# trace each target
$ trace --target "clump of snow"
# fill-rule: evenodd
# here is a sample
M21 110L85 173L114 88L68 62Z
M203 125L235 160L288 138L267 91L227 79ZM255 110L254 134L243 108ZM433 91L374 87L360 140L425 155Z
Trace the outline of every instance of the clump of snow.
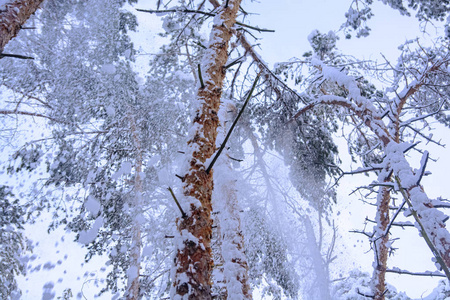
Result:
M87 211L88 210L93 216L97 215L100 210L101 205L99 201L97 201L94 197L90 195L86 201L85 201L84 205Z
M83 244L88 244L94 241L97 236L99 229L103 226L104 220L101 216L96 219L90 230L85 231L81 231L79 234L78 242L82 243Z
M106 64L101 67L101 72L106 74L110 74L111 75L116 73L116 67L112 64Z
M126 273L127 273L128 282L128 286L130 286L134 280L138 277L139 273L139 270L137 266L132 265L132 266L129 267Z
M130 174L132 169L132 163L128 161L124 161L126 162L123 162L119 170L110 177L113 179L117 179L124 175Z
M53 291L54 287L54 283L52 282L47 282L43 287L43 289L42 300L50 300L55 298L55 292Z
M112 106L107 106L106 108L106 112L109 117L114 118L116 114L115 108Z

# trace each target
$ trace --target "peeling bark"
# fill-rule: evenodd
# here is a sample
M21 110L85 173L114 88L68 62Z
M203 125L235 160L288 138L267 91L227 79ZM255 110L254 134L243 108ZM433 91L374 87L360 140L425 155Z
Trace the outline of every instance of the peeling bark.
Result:
M209 45L204 57L201 70L205 86L198 89L197 98L199 106L196 114L186 153L189 165L187 173L184 177L184 192L185 198L182 204L189 210L186 217L177 220L177 229L180 236L175 261L173 284L171 293L173 299L211 299L211 276L213 264L211 246L212 225L211 212L212 208L211 201L213 186L212 172L206 173L207 161L215 152L215 144L219 122L217 114L219 109L225 71L224 67L228 59L228 45L233 33L232 27L235 23L238 10L241 0L230 0L227 7L221 7L215 18L211 32Z
M9 41L16 36L22 27L22 26L29 18L39 7L43 0L13 0L5 4L4 8L2 7L0 11L0 52L3 52L4 48Z

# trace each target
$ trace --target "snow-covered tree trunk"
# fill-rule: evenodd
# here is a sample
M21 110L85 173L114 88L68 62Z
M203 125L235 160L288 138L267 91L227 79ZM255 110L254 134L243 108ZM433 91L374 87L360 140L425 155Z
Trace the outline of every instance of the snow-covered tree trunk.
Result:
M22 26L37 9L44 0L10 0L0 6L0 52L2 52L7 43L18 34Z
M215 177L214 181L215 187L213 195L213 199L214 208L217 213L218 226L220 227L219 235L222 267L221 267L224 290L222 296L226 299L252 299L251 289L248 280L248 265L244 249L244 239L241 227L240 210L237 194L236 178L233 174L227 150L219 159L215 167ZM219 137L218 141L225 138L227 130L227 124L231 124L232 120L229 115L236 111L236 107L231 103L223 104L220 115L223 136Z
M141 253L141 226L139 222L139 213L142 208L142 200L143 184L142 179L143 151L137 130L136 122L133 116L130 116L131 129L135 147L136 149L135 172L134 187L134 201L132 209L135 211L132 227L132 241L130 253L130 265L127 273L128 279L128 288L126 294L126 300L136 300L140 298L140 281L139 279L140 275Z
M177 220L177 229L179 234L177 238L175 263L173 275L173 284L171 293L172 299L212 299L211 291L212 255L210 243L212 234L211 203L211 198L213 187L213 174L206 172L209 160L216 150L215 144L219 122L218 115L225 71L224 67L228 58L228 45L233 33L232 25L234 25L241 0L231 0L225 2L216 15L211 32L209 44L202 63L201 72L204 85L200 86L197 95L197 111L193 121L194 123L190 131L187 152L187 164L184 177L184 192L185 198L181 202L187 215Z
M216 213L213 213L213 222L216 226L213 226L212 239L212 248L214 265L212 273L212 292L217 300L227 300L227 292L224 277L223 269L224 263L222 252L222 243L220 223L217 214L218 216L219 211L217 206L217 202L213 200L213 211Z

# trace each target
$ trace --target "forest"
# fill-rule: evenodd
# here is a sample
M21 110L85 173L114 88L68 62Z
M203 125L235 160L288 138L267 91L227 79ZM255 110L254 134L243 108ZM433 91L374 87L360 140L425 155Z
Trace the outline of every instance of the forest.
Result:
M358 0L282 1L271 3L246 0L0 0L0 299L171 299L180 300L211 299L404 300L409 299L450 300L450 234L446 226L450 205L448 183L450 108L450 0ZM271 19L258 11L275 15L280 8L296 7L287 20L259 23L255 20ZM283 37L270 58L266 58L267 35ZM412 39L391 41L387 35L403 25ZM324 26L301 36L297 30L315 19ZM289 58L281 55L299 39L302 46ZM308 15L307 5L317 6L322 15ZM385 39L372 43L369 39L384 29ZM292 31L282 32L272 29L286 22ZM365 56L367 44L378 57ZM328 16L326 6L340 9ZM379 53L391 46L389 54Z

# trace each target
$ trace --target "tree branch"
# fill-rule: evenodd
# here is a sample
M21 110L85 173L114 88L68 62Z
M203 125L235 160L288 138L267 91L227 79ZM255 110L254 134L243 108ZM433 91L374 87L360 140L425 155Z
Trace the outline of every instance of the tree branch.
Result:
M240 118L244 110L252 96L254 90L258 81L259 81L260 76L258 75L255 80L246 100L243 106L235 120L229 130L221 146L208 167L206 171L207 174L209 174L218 157L219 157L225 146L237 122Z
M440 273L436 271L434 272L430 271L420 272L413 272L405 270L402 270L398 268L395 268L391 269L386 269L386 272L394 273L399 274L403 274L417 276L423 276L434 277L432 276L441 277L448 277L444 274Z
M430 249L434 255L436 259L436 260L444 271L447 278L450 280L450 272L443 259L440 253L435 246L428 235L421 221L410 200L406 192L401 185L401 184L400 180L398 176L395 176L395 179L399 187L401 193L405 201L407 202L411 212L414 218L418 224L419 225L421 234Z
M172 13L176 12L187 13L200 14L212 17L216 16L216 14L215 13L200 11L202 10L181 9L158 10L153 10L137 9L136 10L140 12L155 13ZM241 22L237 21L234 23L236 24L243 27L258 31L259 32L276 32L273 30L269 29L265 29L245 24Z

